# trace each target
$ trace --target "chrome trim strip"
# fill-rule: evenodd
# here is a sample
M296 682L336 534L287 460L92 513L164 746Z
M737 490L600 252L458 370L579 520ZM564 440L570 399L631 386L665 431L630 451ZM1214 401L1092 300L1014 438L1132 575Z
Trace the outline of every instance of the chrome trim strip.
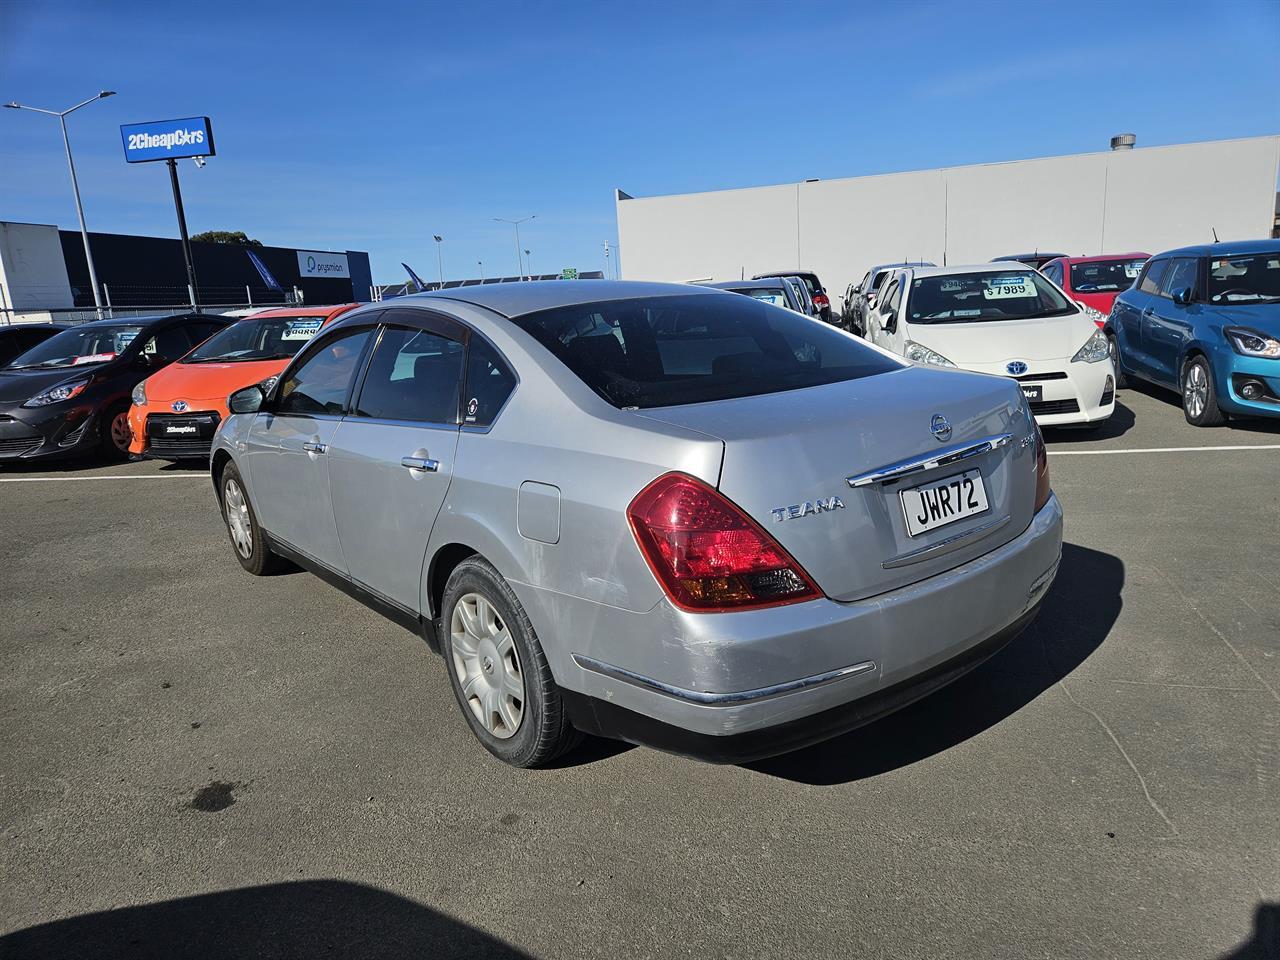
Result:
M717 706L754 702L833 683L844 679L877 669L875 662L867 661L812 676L755 689L726 693L713 693L690 690L661 682L613 665L579 654L573 654L573 661L582 668L604 676L675 698L698 704Z
M893 569L909 565L951 552L978 540L994 532L1008 523L1012 517L1007 515L1002 518L984 524L929 546L899 555L883 562L881 566L885 569Z
M845 478L851 488L891 482L906 476L945 466L987 453L1011 443L1013 439L1012 434L1006 433L946 448L938 452L904 460Z

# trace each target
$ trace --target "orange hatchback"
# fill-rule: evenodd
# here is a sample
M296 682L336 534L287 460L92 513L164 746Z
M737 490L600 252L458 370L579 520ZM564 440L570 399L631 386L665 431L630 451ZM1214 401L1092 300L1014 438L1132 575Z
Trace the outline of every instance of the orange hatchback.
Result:
M129 417L132 438L129 447L130 454L167 460L208 459L215 430L228 413L227 398L235 390L279 376L291 359L324 325L358 305L353 303L334 307L286 308L263 311L233 323L178 360L139 384L133 391Z

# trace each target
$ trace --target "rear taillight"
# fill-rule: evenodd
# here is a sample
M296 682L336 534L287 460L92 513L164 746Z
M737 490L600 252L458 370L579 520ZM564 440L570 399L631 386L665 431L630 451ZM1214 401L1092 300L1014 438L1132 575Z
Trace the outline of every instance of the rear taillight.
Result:
M710 486L686 474L669 473L652 482L634 498L627 511L632 531L648 565L672 602L685 610L703 612L762 607L799 602L820 596L820 591L795 560L749 516Z
M825 309L830 307L830 302L827 295L819 293L813 296L813 302L817 307Z
M1037 513L1048 501L1051 491L1046 445L1041 431L1038 424L1035 424L1036 456L1036 488L1035 509Z

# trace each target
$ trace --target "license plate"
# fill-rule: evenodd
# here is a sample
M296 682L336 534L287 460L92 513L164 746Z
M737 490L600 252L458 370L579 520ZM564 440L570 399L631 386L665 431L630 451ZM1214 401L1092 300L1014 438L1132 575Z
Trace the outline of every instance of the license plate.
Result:
M179 425L169 424L164 427L165 436L197 436L199 433L199 428L194 424L187 424Z
M980 470L972 470L959 474L899 492L909 535L913 537L968 517L982 513L988 509L988 502Z
M1030 402L1041 402L1043 398L1043 387L1040 385L1023 385L1021 388L1025 398Z

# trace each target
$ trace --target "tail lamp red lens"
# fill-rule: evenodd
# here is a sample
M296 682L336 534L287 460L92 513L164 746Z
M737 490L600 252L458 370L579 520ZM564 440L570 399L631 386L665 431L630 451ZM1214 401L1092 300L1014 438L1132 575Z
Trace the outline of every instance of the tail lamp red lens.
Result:
M1048 501L1051 491L1046 445L1039 425L1035 423L1036 437L1036 488L1035 511L1039 511Z
M637 542L651 570L673 603L686 610L705 612L780 605L809 600L822 595L815 584L789 553L748 515L712 487L688 475L670 472L654 481L637 495L628 508L628 518Z
M822 308L827 308L831 305L827 295L819 293L814 295L812 299L817 307Z

